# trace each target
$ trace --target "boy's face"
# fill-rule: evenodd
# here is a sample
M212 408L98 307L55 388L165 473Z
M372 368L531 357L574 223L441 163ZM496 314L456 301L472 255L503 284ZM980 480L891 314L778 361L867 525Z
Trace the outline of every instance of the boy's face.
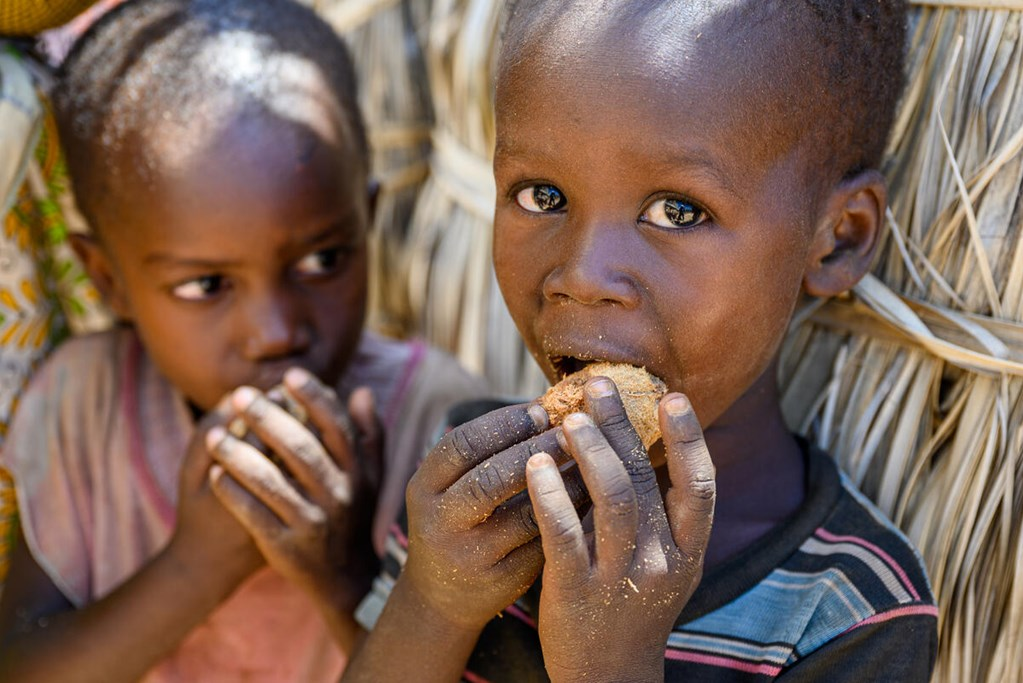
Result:
M288 367L299 366L334 384L355 351L364 321L366 294L366 235L370 219L367 182L354 153L326 142L309 128L262 115L237 118L185 160L155 171L151 183L132 183L118 192L119 200L103 209L100 254L107 261L109 297L118 313L132 322L151 356L166 377L196 405L207 411L232 389L244 384L266 389L279 382Z
M690 397L704 426L714 422L745 397L775 389L769 369L800 293L813 229L816 199L805 185L806 168L792 135L779 135L763 61L756 53L771 34L753 29L729 33L708 25L667 34L626 24L564 30L506 50L498 85L494 262L502 292L525 341L552 382L587 360L611 360L644 366Z

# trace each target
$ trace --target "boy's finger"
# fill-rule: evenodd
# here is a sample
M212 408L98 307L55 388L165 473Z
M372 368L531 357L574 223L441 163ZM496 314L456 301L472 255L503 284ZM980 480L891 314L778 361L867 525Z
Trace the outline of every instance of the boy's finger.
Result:
M441 512L450 524L467 528L478 524L491 516L498 506L526 489L525 465L530 456L541 451L550 454L562 463L568 459L558 442L558 429L545 432L514 445L494 455L477 465L451 485L442 495L443 501Z
M207 447L213 457L235 480L289 527L317 520L323 513L303 497L287 479L282 471L262 453L248 444L231 436L221 427L216 427L207 434Z
M655 472L650 462L649 455L628 417L616 386L607 378L598 377L588 381L584 388L584 393L588 412L613 449L619 456L632 481L641 509L662 509L662 502Z
M545 560L550 571L556 571L557 580L572 583L588 576L590 567L589 551L579 517L566 490L559 470L553 459L547 453L537 453L530 458L526 467L529 492L539 528Z
M509 549L519 547L538 537L540 532L536 519L536 515L528 491L522 491L497 509L491 517L484 522L480 529L485 535L489 543L499 551L502 556L507 554ZM580 517L589 502L589 496L578 469L574 467L569 470L561 472L564 485L569 498Z
M688 563L701 566L712 526L716 496L715 469L705 442L702 430L690 403L684 395L675 393L666 395L659 406L660 418L671 485L666 498L668 519L674 541Z
M353 433L352 426L334 389L323 384L311 373L300 367L288 369L283 378L284 386L308 413L309 421L319 432L328 452L339 467L354 477L359 476L358 463L354 457L352 445Z
M575 459L593 503L596 538L595 551L597 572L620 577L631 566L636 548L640 522L639 500L631 478L623 462L588 415L575 413L566 417L563 423L564 434L571 453Z
M251 430L283 463L287 469L313 500L323 503L344 497L348 491L348 479L327 452L323 444L298 420L258 391L249 387L243 387L233 392L232 403Z
M517 586L518 594L515 599L525 593L535 582L544 564L544 552L541 538L537 537L532 540L514 549L502 558L498 562L493 568L495 584L505 586Z
M224 506L253 537L259 539L267 538L279 533L282 527L281 520L246 489L220 465L215 465L210 468L209 479L211 489Z
M416 478L426 490L436 494L445 490L466 473L490 457L534 436L548 427L547 414L536 404L521 404L496 410L454 429L446 434L426 457L416 474Z

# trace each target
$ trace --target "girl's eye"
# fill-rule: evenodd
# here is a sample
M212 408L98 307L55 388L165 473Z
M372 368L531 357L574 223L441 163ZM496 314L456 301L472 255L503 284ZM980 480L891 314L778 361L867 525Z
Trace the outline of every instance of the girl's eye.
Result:
M672 229L687 229L696 227L708 219L707 212L691 202L676 198L667 198L658 200L651 204L641 216L640 220L661 228Z
M340 258L340 248L330 248L315 252L304 257L298 261L295 267L296 272L303 275L312 276L324 275L333 272L337 269Z
M521 208L532 213L544 213L558 211L562 209L567 205L567 201L561 191L553 185L535 185L522 189L516 196L516 201Z
M206 275L182 283L176 286L171 290L173 295L178 298L189 301L203 301L213 297L222 291L226 287L224 277L219 275Z

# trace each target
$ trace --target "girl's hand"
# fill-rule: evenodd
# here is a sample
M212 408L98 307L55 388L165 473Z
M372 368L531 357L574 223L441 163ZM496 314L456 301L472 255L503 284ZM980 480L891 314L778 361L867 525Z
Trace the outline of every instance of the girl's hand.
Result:
M209 472L213 491L249 532L269 565L314 596L329 614L341 618L353 612L375 576L379 564L371 543L372 519L379 485L382 456L382 433L375 416L372 394L365 388L357 389L349 399L350 422L335 392L307 372L296 368L287 372L283 383L305 410L316 434L262 393L245 386L232 394L231 403L257 440L256 445L235 438L222 429L211 432L207 444L218 465ZM271 453L282 466L270 459Z
M478 634L489 620L522 595L537 578L543 562L539 532L525 488L525 463L531 454L542 450L565 458L557 444L557 430L543 431L547 426L546 414L537 407L518 405L497 410L448 432L425 459L408 486L406 499L409 524L408 559L398 581L416 604L429 613L422 618L435 619L460 632ZM577 478L568 480L567 505L585 497Z
M669 394L660 401L659 414L671 483L663 504L656 477L645 450L627 418L615 387L609 380L597 378L586 384L587 410L594 416L573 413L562 424L567 448L577 462L593 502L594 533L588 538L554 461L542 452L531 457L527 467L529 491L537 516L546 560L540 604L539 629L546 667L553 680L663 680L664 652L670 630L699 582L712 523L715 498L714 470L699 425L688 401L682 394Z
M188 576L198 590L207 590L214 605L228 596L242 581L263 564L263 559L245 528L225 509L211 488L208 475L214 464L205 444L209 432L222 431L235 415L226 398L217 407L200 419L189 445L180 474L176 526L170 542L163 553Z

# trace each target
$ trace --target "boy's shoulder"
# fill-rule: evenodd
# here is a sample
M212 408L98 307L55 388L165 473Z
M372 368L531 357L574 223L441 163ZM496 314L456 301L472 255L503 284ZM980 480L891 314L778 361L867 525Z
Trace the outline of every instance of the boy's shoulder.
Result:
M915 672L922 672L925 679L934 658L937 610L923 563L913 544L838 469L828 456L811 447L807 448L809 491L805 505L792 519L709 575L685 610L669 640L666 656L669 662L710 665L758 675L776 676L784 672L813 671L826 659L829 672L841 662L849 676L893 675L896 670L916 681ZM901 641L908 651L888 653L878 647L877 640ZM898 662L898 669L881 671L886 659Z

